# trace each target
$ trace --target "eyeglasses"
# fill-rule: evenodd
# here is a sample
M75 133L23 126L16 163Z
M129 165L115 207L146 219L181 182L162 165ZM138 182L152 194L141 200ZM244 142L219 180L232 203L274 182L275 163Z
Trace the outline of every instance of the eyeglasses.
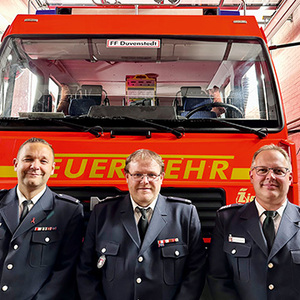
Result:
M252 169L252 170L255 169L256 174L260 176L266 176L272 169L273 174L277 177L285 177L288 172L290 172L291 171L287 168L283 167L279 167L271 168L263 166L257 166Z
M147 180L150 182L154 181L162 174L158 174L158 175L153 173L145 174L138 173L132 174L128 172L129 175L136 181L142 181L144 177L147 177Z

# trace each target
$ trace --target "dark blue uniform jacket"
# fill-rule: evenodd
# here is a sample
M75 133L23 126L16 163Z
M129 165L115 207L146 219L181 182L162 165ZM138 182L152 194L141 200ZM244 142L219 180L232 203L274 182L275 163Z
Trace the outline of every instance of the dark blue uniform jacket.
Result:
M143 244L140 246L140 240L129 195L105 201L95 206L88 227L78 270L78 280L81 299L86 300L91 299L104 300L132 300L136 299L143 300L198 300L203 288L205 277L205 255L201 233L201 227L196 209L188 200L167 198L159 195ZM166 243L159 248L158 241L177 237L178 241ZM102 268L97 268L97 263L102 255L106 260Z
M208 281L215 299L226 300L276 300L281 299L296 300L300 300L300 208L288 202L282 217L280 225L271 251L268 253L266 242L264 238L257 210L254 202L240 206L235 206L222 209L218 211L215 231L212 240L209 256L209 272Z
M82 240L83 210L78 200L68 196L55 194L47 187L46 191L33 207L19 226L18 200L15 188L1 194L0 207L0 299L11 300L25 300L29 299L40 300L74 299L76 290L74 274L76 269L76 263Z

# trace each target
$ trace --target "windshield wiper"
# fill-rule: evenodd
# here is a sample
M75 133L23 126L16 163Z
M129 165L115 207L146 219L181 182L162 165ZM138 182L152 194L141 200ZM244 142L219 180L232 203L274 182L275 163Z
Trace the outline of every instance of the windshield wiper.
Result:
M54 123L70 127L70 128L78 130L84 132L88 132L94 135L98 138L99 137L103 134L104 130L101 126L86 127L86 126L76 124L69 122L64 119L48 119L50 120ZM181 138L183 135L183 133L179 131L166 126L165 126L152 122L141 119L139 119L128 117L120 117L120 119L126 119L131 120L145 124L149 125L154 128L162 130L164 130L165 132L169 132L173 134L178 138ZM152 136L147 131L147 137L148 137Z
M173 134L174 135L178 138L181 138L183 135L183 133L170 127L158 124L154 122L145 120L146 119L140 119L124 116L120 117L123 119L125 119L135 121L139 123L145 124L150 126L156 129L163 130L164 132L168 132Z
M67 121L63 119L48 119L54 123L66 126L70 128L78 130L84 132L88 132L92 134L98 138L102 135L104 131L102 127L100 126L87 127L82 125L75 124Z
M35 120L46 120L56 124L63 125L76 130L84 132L88 132L94 135L98 138L99 137L103 134L103 129L101 126L87 127L82 125L78 125L67 121L64 117L64 115L61 111L60 113L56 112L25 112L23 113L19 113L22 119Z
M51 116L46 116L44 117L40 115L35 114L34 117L24 117L27 119L42 120L46 120L58 125L66 126L72 129L83 132L88 132L96 136L97 138L101 136L104 132L104 131L103 127L99 126L88 127L86 126L75 124L63 118L54 118ZM159 129L164 131L165 132L169 132L173 134L178 138L181 138L183 135L183 133L179 131L172 128L155 123L150 121L146 121L145 119L139 119L131 117L123 116L116 118L112 118L115 119L125 119L149 125L153 128ZM151 133L150 130L146 130L145 132L144 130L146 137L151 137ZM111 135L113 136L115 134L116 130L111 130ZM137 131L141 132L141 128L135 128L134 132L135 131ZM122 128L123 132L130 129L126 128Z
M212 122L222 123L228 127L232 127L238 129L242 132L251 133L256 134L260 139L265 138L268 134L267 128L262 128L257 130L250 127L234 123L221 119L210 118L209 120ZM204 119L207 120L209 119Z

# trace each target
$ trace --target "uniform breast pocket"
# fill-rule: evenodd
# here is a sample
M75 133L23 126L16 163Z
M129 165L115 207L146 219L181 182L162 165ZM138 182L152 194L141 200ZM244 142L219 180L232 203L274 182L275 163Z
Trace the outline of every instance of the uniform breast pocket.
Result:
M227 253L228 258L232 265L233 270L234 274L234 279L246 282L248 282L250 277L250 261L251 245L247 244L242 244L229 242L225 241L223 249L225 253Z
M169 245L162 248L163 265L164 271L163 269L164 275L164 280L167 285L175 285L180 283L182 279L186 260L188 253L188 249L187 245Z
M55 260L57 252L59 248L60 235L58 231L34 231L32 234L30 254L30 265L34 267L46 267L53 264Z
M100 241L96 246L96 250L98 258L97 267L102 269L104 276L107 281L111 281L115 278L116 274L116 272L122 272L122 264L120 259L118 256L119 248L119 244L111 241ZM101 257L105 257L105 261L102 267L98 263Z

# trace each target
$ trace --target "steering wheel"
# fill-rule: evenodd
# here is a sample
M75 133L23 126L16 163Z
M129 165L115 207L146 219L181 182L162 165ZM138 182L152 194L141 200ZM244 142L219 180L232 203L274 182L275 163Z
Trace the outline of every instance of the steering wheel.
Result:
M197 107L188 113L185 117L189 119L189 118L197 112L201 110L208 109L206 108L220 107L224 107L231 110L236 112L241 116L238 116L242 118L244 117L242 111L237 107L231 104L224 103L220 102L213 102L215 103L210 103L204 104L200 106Z

